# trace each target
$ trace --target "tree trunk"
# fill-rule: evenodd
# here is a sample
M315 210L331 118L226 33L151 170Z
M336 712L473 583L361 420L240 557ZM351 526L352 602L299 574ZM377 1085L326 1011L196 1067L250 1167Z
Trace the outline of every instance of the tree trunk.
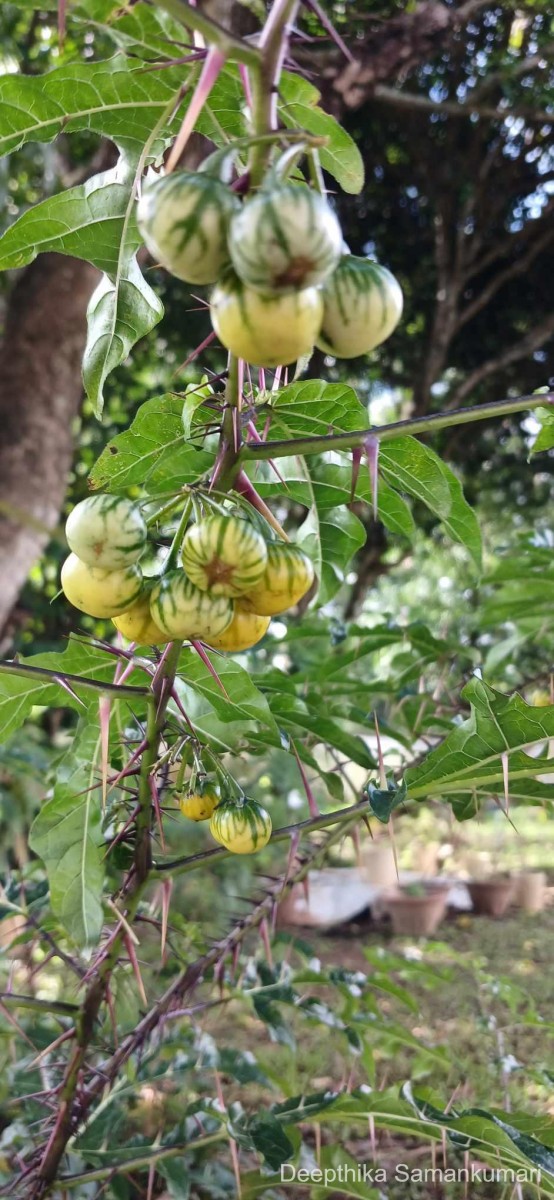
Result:
M73 452L73 427L82 396L80 365L85 344L87 303L99 276L95 268L84 262L54 254L44 254L25 270L15 286L9 301L3 342L0 348L0 419L2 431L0 446L0 624L4 649L10 640L6 624L27 574L57 526Z

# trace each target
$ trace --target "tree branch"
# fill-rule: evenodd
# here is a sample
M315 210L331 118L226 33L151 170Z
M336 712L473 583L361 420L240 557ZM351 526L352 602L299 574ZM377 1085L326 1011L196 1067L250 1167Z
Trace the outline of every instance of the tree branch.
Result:
M516 252L521 245L536 236L538 230L545 226L550 230L552 225L550 219L554 211L554 196L546 204L540 217L527 220L523 229L509 235L495 244L488 253L479 258L475 257L472 262L464 277L464 282L468 283L474 276L483 272L491 265L498 260ZM536 190L539 181L538 178L532 190Z
M458 315L456 332L481 311L504 285L508 281L524 273L535 258L554 238L554 229L549 228L543 236L533 243L528 252L517 259L508 267L497 275Z
M373 90L373 100L395 107L414 111L442 113L457 119L466 119L472 116L478 116L484 119L505 121L509 117L520 117L531 124L554 124L554 113L547 110L535 109L529 106L519 107L506 104L505 106L489 106L477 103L449 101L434 101L429 97L377 84Z
M453 393L451 402L454 408L480 383L491 376L504 370L513 363L525 358L545 343L554 332L554 313L551 313L537 326L516 343L511 345L501 354L486 361L473 371L466 378ZM551 392L549 402L554 402L554 396Z
M160 735L164 725L166 709L172 692L181 643L170 643L154 677L150 693L149 713L146 738L147 744L142 756L139 789L139 807L134 866L127 878L128 890L126 897L125 924L122 920L112 935L107 949L102 950L95 969L90 972L91 978L81 1006L75 1018L75 1045L68 1062L58 1094L58 1111L36 1175L31 1186L30 1196L35 1200L49 1195L68 1143L76 1127L76 1100L82 1072L111 975L117 963L125 938L126 928L135 915L149 876L150 860L150 831L152 812L150 781L153 768L158 756ZM133 689L142 695L144 689Z

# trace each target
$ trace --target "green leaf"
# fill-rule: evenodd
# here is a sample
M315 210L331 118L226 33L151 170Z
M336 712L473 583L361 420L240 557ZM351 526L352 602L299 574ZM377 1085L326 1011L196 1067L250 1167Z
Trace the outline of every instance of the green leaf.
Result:
M24 212L7 230L0 239L0 270L7 270L23 266L33 261L40 252L54 251L84 259L105 272L114 273L117 268L119 248L123 234L123 226L130 195L130 182L125 177L121 165L109 171L96 175L83 184L51 197ZM137 232L136 245L140 241Z
M55 251L84 259L106 273L91 298L88 310L88 336L83 365L83 375L87 394L99 416L103 405L103 385L108 374L125 359L136 342L150 331L163 316L163 306L141 274L136 259L136 251L142 241L135 223L133 190L134 172L121 160L118 166L109 172L95 176L82 185L50 198L24 213L0 239L0 269L19 267L31 262L40 252Z
M445 529L452 540L464 545L469 552L478 570L482 567L482 540L478 516L465 499L462 486L457 477L449 467L439 459L442 472L450 490L451 505L448 517L443 517L442 522Z
M326 1197L342 1197L357 1200L380 1200L384 1193L377 1188L371 1187L364 1179L364 1165L359 1163L342 1147L334 1145L323 1145L316 1159L308 1159L305 1147L299 1176L291 1171L272 1175L265 1172L248 1172L241 1174L241 1193L244 1200L249 1200L258 1195L279 1195L285 1185L287 1192L298 1189L304 1195L308 1187L310 1200L322 1200ZM269 1188L276 1189L270 1193Z
M390 485L400 491L404 491L420 500L439 517L450 537L466 546L479 568L481 561L481 539L477 517L465 499L460 483L454 474L432 449L410 436L382 441L379 452L379 468Z
M43 861L48 875L52 909L76 945L87 946L97 943L102 929L103 917L101 900L104 876L104 845L101 827L101 790L96 786L100 745L99 726L85 725L72 750L62 763L52 797L44 803L32 826L29 839L31 848Z
M374 765L374 761L362 738L348 732L341 723L325 716L324 711L312 710L302 699L274 693L269 698L271 710L279 724L290 730L293 736L299 731L301 736L307 731L313 735L313 742L324 743L337 749L353 762L368 769Z
M352 432L368 427L367 409L359 400L353 388L346 384L332 384L322 380L309 380L291 384L280 391L271 406L272 419L269 438L293 437L302 437L344 432ZM261 409L261 424L265 423L268 409Z
M141 61L117 53L110 59L92 63L83 61L59 67L42 76L3 75L0 79L0 154L14 152L27 142L50 142L61 132L91 131L109 138L131 159L137 161L150 134L173 99L177 101L186 78L182 67L167 68L162 71L146 72ZM197 122L197 130L221 145L245 132L240 81L236 67L228 66L220 75L210 95L210 100ZM192 93L190 88L180 106L150 149L150 160L155 159L163 150L169 138L177 131Z
M399 786L392 779L388 784L386 789L380 789L370 782L367 787L370 808L381 823L387 824L393 811L405 802L407 793L406 785L403 781Z
M296 1045L293 1031L289 1023L285 1021L277 1004L269 1000L262 994L254 993L252 997L253 1007L257 1017L266 1025L272 1042L286 1046L295 1051Z
M313 499L321 513L326 510L349 504L351 500L352 465L347 455L334 452L299 460L293 456L281 457L276 465L283 482L279 479L270 463L261 461L254 465L249 464L249 474L259 493L263 496L281 495L309 507ZM382 477L378 480L378 518L393 534L411 539L415 532L415 522L406 501L386 483ZM370 483L367 470L361 468L356 487L356 498L372 503ZM306 477L309 470L309 483Z
M222 722L226 723L240 720L257 722L276 731L276 726L266 698L256 687L247 671L234 658L227 658L210 651L208 656L225 689L228 694L227 698L204 663L192 648L187 648L181 653L178 670L180 689L180 694L187 709L187 693L195 692L207 702Z
M166 1182L168 1195L174 1200L187 1200L190 1195L191 1180L188 1168L184 1160L184 1153L177 1157L158 1160L156 1164L156 1170Z
M175 43L181 41L183 36L183 26L162 10L143 2L134 4L132 8L114 6L114 0L87 0L70 10L70 20L87 25L102 26L103 32L111 38L116 46L122 50L145 59L150 62L152 58L173 60L176 56Z
M528 747L544 743L554 736L554 706L538 707L527 705L517 693L510 697L494 690L474 677L461 692L462 698L471 705L471 716L452 730L440 745L427 756L420 765L407 771L405 778L410 798L418 799L433 795L442 795L452 798L472 797L475 791L486 796L504 794L503 754L508 756L509 795L521 798L521 786L523 781L523 793L531 804L544 794L547 800L551 785L542 785L536 778L552 769L553 760L545 757L533 758L525 752Z
M451 498L449 484L443 472L441 460L425 445L414 438L407 436L384 441L379 446L379 468L388 483L395 489L412 495L422 502L433 512L442 519L447 518L451 509Z
M313 560L320 580L318 603L323 606L333 597L345 581L347 569L353 557L366 542L366 530L357 516L346 508L326 510L323 515L319 513L315 504L297 534L297 542Z
M278 1170L282 1164L290 1159L294 1152L293 1144L280 1123L270 1113L266 1112L252 1118L247 1124L247 1131L256 1150L262 1155L270 1170Z
M312 84L299 76L285 72L281 78L279 112L283 122L289 128L305 130L311 134L328 138L328 145L318 151L323 168L339 183L344 192L358 194L364 186L364 165L360 151L351 137L334 118L319 107L320 94Z
M541 428L532 446L531 455L549 451L554 448L554 414L552 409L542 408L534 409L534 416L536 420L541 422Z
M115 278L105 275L90 300L87 312L88 332L83 362L83 379L87 394L97 416L101 416L104 402L104 384L109 374L126 359L135 344L156 326L163 316L163 305L144 278L138 266L135 254L131 249L134 243L134 237L128 242L125 236L121 244L119 265Z
M214 455L198 448L192 443L185 441L182 419L183 398L171 393L148 401L142 405L129 429L114 438L106 447L91 472L90 480L93 488L116 491L139 485L153 495L157 492L170 490L171 484L177 480L176 491L185 484L196 480L206 472L213 463Z
M51 142L62 130L66 133L88 130L110 138L131 157L138 158L144 143L173 96L177 96L183 81L182 73L176 67L160 72L144 74L143 64L134 63L118 53L112 59L92 64L83 61L60 67L40 76L5 75L0 80L0 154L12 153L28 141ZM161 136L152 153L159 153L165 142Z

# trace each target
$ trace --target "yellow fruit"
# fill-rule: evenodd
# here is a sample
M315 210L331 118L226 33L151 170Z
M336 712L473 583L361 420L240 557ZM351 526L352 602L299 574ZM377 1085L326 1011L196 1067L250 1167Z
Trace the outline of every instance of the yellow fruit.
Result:
M221 800L217 786L207 781L197 781L195 789L179 797L179 804L182 814L192 820L198 822L210 819Z
M214 287L210 311L213 328L223 345L234 355L260 367L274 367L288 364L311 353L321 326L323 314L323 302L319 289L312 287L284 294L262 294L242 285L236 276L229 274Z
M105 618L117 616L129 609L137 599L142 587L142 573L136 563L120 570L110 571L89 566L72 553L64 562L61 572L61 584L63 592L72 605L86 614L99 618Z
M242 803L228 801L221 804L216 808L210 822L210 832L216 841L234 854L248 854L256 852L264 847L270 839L272 830L271 818L265 809L255 801L245 798Z
M151 616L150 607L150 594L144 594L132 608L113 619L113 623L120 633L130 641L142 645L164 645L172 639L161 630Z
M249 649L260 641L266 633L270 623L270 617L260 615L250 610L246 610L241 600L236 600L234 607L234 613L231 623L223 633L207 640L210 647L224 651L237 652Z
M294 606L308 591L313 583L315 575L312 562L300 548L288 543L267 543L268 560L265 571L258 583L240 600L242 605L253 612L267 616L277 615Z

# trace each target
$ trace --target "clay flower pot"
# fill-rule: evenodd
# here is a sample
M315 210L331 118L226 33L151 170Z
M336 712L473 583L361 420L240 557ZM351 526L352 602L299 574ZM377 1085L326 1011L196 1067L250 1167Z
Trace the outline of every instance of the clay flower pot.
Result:
M535 913L544 909L546 898L546 874L542 871L521 872L516 881L514 900L525 912Z
M501 917L506 911L513 898L515 889L515 880L505 876L496 876L489 879L468 881L467 885L475 913L481 915L488 915L494 917Z
M416 894L415 890L401 889L390 893L386 899L386 908L390 916L394 933L400 935L419 937L428 937L434 933L445 915L449 888L443 883L425 885L422 894Z

